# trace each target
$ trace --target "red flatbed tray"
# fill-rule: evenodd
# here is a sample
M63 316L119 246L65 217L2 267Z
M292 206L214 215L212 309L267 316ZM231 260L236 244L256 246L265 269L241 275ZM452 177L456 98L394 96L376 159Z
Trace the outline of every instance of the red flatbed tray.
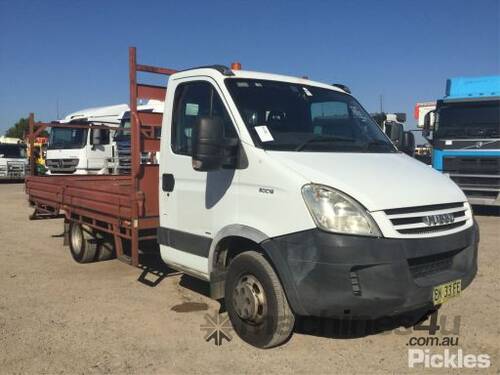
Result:
M160 146L159 130L162 125L163 113L140 112L137 108L138 100L164 100L166 91L166 86L155 86L137 82L137 72L143 72L166 76L173 74L175 70L136 63L136 48L129 47L129 58L130 117L131 121L130 147L131 161L130 175L60 175L36 176L34 152L30 154L30 176L26 177L25 182L29 202L34 206L34 212L30 219L55 218L64 214L66 235L70 224L76 224L88 227L97 234L104 232L113 236L116 253L119 258L124 255L124 250L130 254L130 263L136 267L139 262L139 243L156 239L156 230L159 225L159 166L155 162L155 155L159 152ZM30 150L34 150L34 140L47 127L67 127L90 128L88 123L61 124L54 122L49 123L35 122L33 113L29 116L29 138ZM122 240L127 240L131 243L127 248L123 246ZM142 157L146 153L150 159L144 163Z

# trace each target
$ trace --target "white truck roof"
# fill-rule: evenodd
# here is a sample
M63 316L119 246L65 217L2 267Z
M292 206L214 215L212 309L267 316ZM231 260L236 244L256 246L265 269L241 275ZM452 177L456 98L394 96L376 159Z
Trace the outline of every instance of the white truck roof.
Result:
M164 112L164 108L165 102L163 101L158 100L154 99L153 99L148 100L143 102L139 102L137 107L138 111L150 111L156 113L162 113Z
M129 106L126 104L119 104L115 105L98 107L89 108L80 110L69 114L59 121L61 123L69 123L73 121L79 120L83 120L91 122L95 124L103 123L104 124L116 123L118 125L125 112L129 110Z
M315 86L345 93L345 91L335 86L299 77L251 71L241 70L232 70L233 76L224 76L221 74L214 73L213 69L209 67L202 67L178 72L172 75L170 79L176 79L188 77L195 75L205 75L220 79L221 77L226 78L235 78L252 79L269 80L294 83L295 84L308 85Z

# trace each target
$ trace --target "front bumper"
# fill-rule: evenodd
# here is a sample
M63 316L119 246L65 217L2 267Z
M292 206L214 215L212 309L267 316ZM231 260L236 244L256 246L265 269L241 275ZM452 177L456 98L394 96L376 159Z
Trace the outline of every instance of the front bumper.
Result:
M290 304L295 313L308 316L334 317L338 318L347 317L372 319L388 316L432 306L432 290L434 286L457 279L461 279L463 290L471 283L477 272L477 251L479 239L479 232L476 222L473 227L458 233L442 237L421 239L399 239L377 238L332 234L315 229L266 240L261 245L271 259L282 282Z
M24 172L20 173L1 173L0 171L0 180L22 180L25 178L25 174Z

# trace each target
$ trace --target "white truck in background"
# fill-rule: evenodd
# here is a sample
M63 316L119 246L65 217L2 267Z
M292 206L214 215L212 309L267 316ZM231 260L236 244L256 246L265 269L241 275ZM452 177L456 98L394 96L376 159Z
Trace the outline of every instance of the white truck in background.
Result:
M410 156L414 156L415 146L415 138L411 131L405 131L406 113L388 113L383 112L379 113L372 113L371 116L383 131L391 140L398 149Z
M116 148L113 140L115 132L108 129L97 128L100 125L118 128L122 118L129 108L127 104L90 108L78 111L70 114L60 121L61 127L52 127L49 138L46 162L49 174L96 174L107 173L108 161L116 156ZM95 129L79 128L72 125L85 124L96 125ZM95 138L100 138L99 142L94 142Z
M0 180L23 180L26 173L28 162L26 150L26 146L21 139L2 136L0 139Z

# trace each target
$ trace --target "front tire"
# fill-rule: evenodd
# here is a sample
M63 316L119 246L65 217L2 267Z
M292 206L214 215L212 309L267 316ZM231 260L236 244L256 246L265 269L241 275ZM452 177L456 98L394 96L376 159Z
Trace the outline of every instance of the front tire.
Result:
M261 348L270 348L282 344L291 336L294 325L295 319L287 300L280 281L272 267L262 254L252 251L246 251L237 256L230 262L225 285L225 302L229 317L234 329L240 338L251 345Z

